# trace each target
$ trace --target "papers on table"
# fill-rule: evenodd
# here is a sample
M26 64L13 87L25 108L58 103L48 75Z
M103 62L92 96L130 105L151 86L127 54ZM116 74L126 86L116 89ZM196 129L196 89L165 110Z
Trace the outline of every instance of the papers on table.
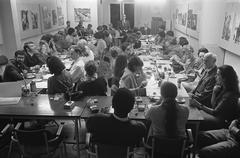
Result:
M46 81L36 82L36 88L39 89L47 89L47 81L45 80Z
M16 104L20 101L21 97L0 97L0 105L5 105Z
M24 84L23 81L20 81L16 82L6 82L0 83L0 105L17 104L21 98L22 92L22 85Z

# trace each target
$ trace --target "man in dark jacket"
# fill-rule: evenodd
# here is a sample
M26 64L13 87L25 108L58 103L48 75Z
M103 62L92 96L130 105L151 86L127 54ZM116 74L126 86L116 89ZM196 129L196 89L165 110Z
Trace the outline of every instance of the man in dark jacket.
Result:
M2 55L0 55L0 82L9 82L14 81L23 80L23 76L19 73L18 72L14 66L10 64L8 64L8 58L6 56Z
M28 69L29 71L29 67L27 67L24 63L25 56L25 52L22 50L17 50L15 53L15 59L10 60L11 62L16 68L19 73L27 73Z

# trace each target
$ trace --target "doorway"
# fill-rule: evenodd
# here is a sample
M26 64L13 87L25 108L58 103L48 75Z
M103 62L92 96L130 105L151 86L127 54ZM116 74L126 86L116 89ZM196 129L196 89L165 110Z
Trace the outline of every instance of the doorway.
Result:
M118 25L119 20L120 22L120 4L110 4L110 21L113 26L113 27L117 27Z
M129 21L130 25L130 26L133 30L134 26L134 4L132 3L125 3L124 6L124 14L126 15L126 19Z

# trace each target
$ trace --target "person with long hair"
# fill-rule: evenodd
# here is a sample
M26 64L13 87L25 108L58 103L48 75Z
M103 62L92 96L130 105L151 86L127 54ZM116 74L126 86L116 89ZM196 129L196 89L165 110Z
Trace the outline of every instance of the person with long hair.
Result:
M178 94L176 85L170 82L163 82L161 86L161 94L162 100L160 104L160 106L152 106L146 114L146 119L152 120L151 121L151 125L150 127L148 136L154 136L172 138L183 137L187 136L185 134L186 124L188 119L189 113L189 111L187 107L179 105L176 101L177 94Z
M111 87L111 91L112 95L116 92L119 87L119 83L120 79L122 76L124 72L124 70L127 66L127 56L125 55L119 55L116 59L113 73L113 77L111 83L112 84Z
M205 120L201 122L200 127L201 130L207 130L221 128L226 127L226 123L230 123L233 120L237 118L238 114L238 99L240 95L238 83L238 77L235 71L232 66L228 65L223 65L218 68L216 76L216 83L213 89L213 91L211 101L211 107L207 107L206 105L200 103L193 99L191 103L194 107L195 106L200 109L202 114L203 114L204 119Z

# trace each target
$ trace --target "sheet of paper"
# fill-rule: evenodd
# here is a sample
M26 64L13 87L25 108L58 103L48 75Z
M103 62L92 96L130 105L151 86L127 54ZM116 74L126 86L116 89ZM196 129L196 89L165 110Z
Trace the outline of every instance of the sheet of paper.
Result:
M20 81L16 82L6 82L0 83L0 97L21 97L22 91L22 87L24 84L24 82L23 81Z
M47 80L40 82L36 82L36 88L39 89L47 89Z
M0 105L5 105L16 104L20 101L21 97L0 97Z

